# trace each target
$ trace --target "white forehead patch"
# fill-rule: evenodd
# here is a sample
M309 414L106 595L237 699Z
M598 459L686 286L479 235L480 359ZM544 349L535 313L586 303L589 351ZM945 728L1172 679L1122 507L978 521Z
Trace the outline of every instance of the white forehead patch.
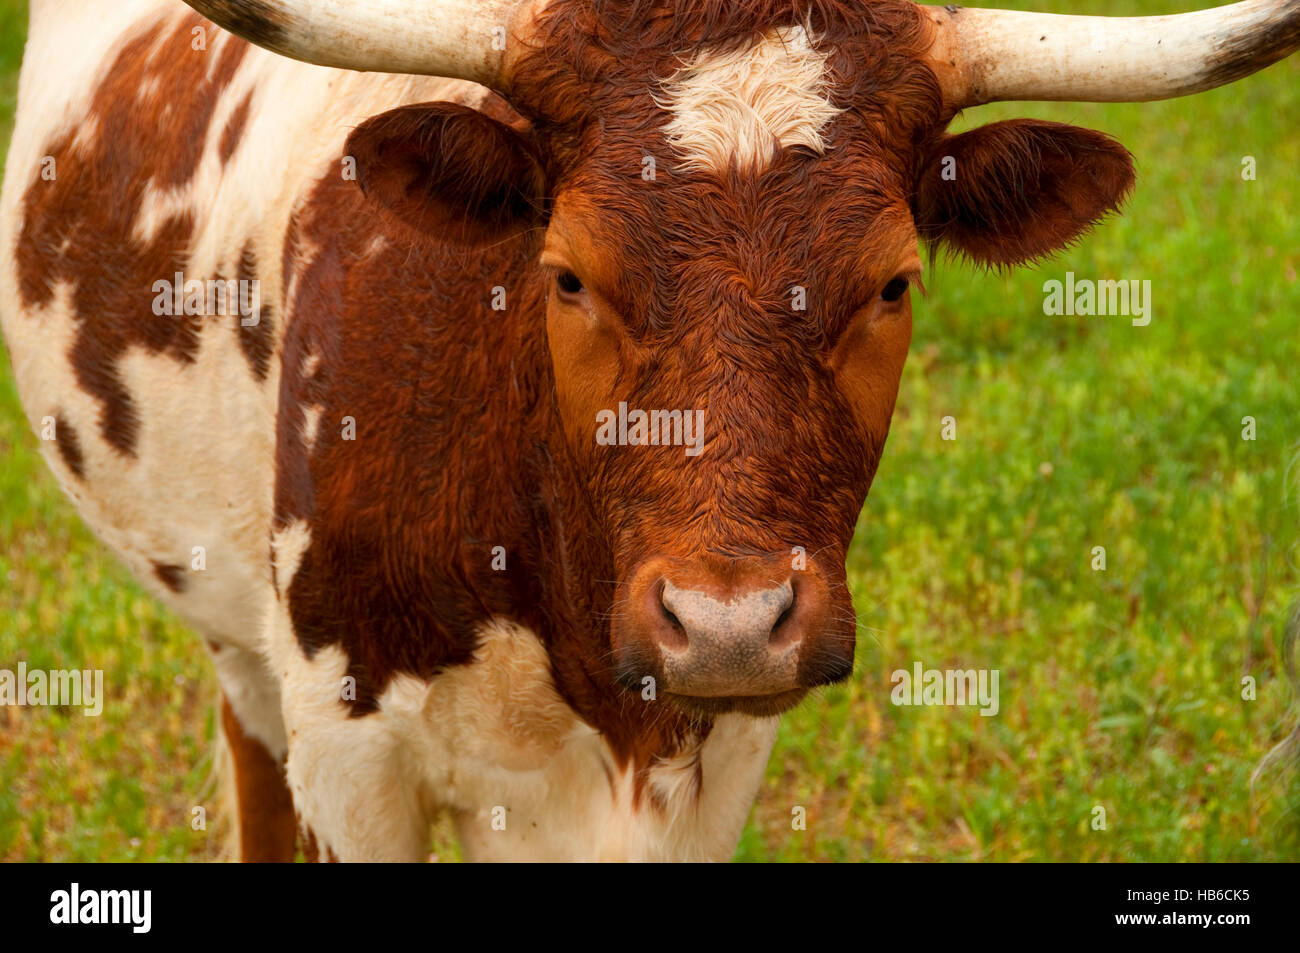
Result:
M820 154L825 148L821 130L841 112L827 100L826 56L814 47L804 26L774 29L755 45L726 53L700 52L663 83L664 96L656 97L657 104L673 114L664 135L681 159L679 168L685 171L722 171L733 162L741 170L762 171L777 148L802 145Z

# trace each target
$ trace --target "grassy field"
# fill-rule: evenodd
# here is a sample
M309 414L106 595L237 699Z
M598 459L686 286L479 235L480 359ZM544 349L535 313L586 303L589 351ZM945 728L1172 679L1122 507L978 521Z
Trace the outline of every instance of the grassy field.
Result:
M1292 860L1300 858L1300 795L1294 782L1264 780L1251 795L1250 772L1287 728L1281 640L1288 611L1300 589L1300 517L1294 468L1300 429L1300 56L1237 85L1175 103L1106 106L1050 104L982 108L964 118L971 125L1020 114L1086 125L1118 136L1138 157L1139 185L1125 212L1046 266L993 276L941 261L927 277L929 297L915 305L915 337L890 441L850 557L849 571L862 628L854 678L787 715L738 860ZM93 668L129 673L99 719L42 708L0 708L0 858L11 860L183 860L215 857L215 836L190 830L191 806L209 803L215 682L196 638L141 590L83 527L41 462L3 360L0 364L0 667ZM1150 326L1134 327L1126 317L1045 317L1042 285L1071 271L1080 277L1150 279L1154 306ZM891 671L925 667L998 669L1002 702L995 718L972 709L896 707L890 703ZM0 116L7 141L26 15L21 0L0 0ZM1172 0L1044 0L1035 9L1131 15L1179 10ZM794 807L807 809L807 830L791 830ZM956 418L957 440L941 439L943 417ZM1257 440L1242 440L1244 416L1256 419ZM1242 179L1243 156L1255 157L1256 179ZM1106 547L1106 570L1092 569L1095 546ZM1241 698L1244 676L1258 683L1254 701Z

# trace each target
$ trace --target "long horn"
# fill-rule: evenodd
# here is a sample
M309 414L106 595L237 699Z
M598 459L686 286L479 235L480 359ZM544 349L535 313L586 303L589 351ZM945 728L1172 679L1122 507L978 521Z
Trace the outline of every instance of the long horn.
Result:
M513 19L528 0L185 0L190 6L223 28L255 44L304 62L352 70L431 75L472 80L491 87L498 87Z
M931 56L952 110L995 101L1050 100L1065 101L1132 102L1172 98L1211 89L1249 75L1300 49L1300 0L1247 0L1226 6L1176 15L1124 18L1057 15L930 5L923 10L938 28Z

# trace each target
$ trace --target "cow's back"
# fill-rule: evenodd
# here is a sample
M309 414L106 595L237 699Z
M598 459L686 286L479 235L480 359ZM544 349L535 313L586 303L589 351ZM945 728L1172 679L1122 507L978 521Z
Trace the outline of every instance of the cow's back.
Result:
M283 275L301 272L285 259L285 234L294 205L322 175L350 173L341 153L347 134L364 118L405 102L473 97L476 87L439 80L337 72L279 58L222 33L177 0L35 0L20 86L18 117L4 180L0 280L4 332L22 401L51 467L89 525L156 591L211 638L252 647L270 588L267 549L273 485L280 345L287 321Z

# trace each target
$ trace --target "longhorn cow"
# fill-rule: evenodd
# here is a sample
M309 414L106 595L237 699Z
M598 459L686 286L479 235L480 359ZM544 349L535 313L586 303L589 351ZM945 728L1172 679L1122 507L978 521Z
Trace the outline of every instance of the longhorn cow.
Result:
M909 339L919 243L946 247L987 266L1012 266L1053 253L1121 204L1135 180L1129 152L1101 132L1025 119L947 133L959 110L1006 100L1144 101L1182 96L1243 78L1300 46L1300 0L1252 0L1205 12L1137 19L1056 16L878 0L189 0L35 0L4 187L0 298L18 386L33 425L54 424L47 461L90 527L207 641L223 692L221 725L233 757L243 858L292 860L298 833L311 857L422 860L433 811L452 811L466 855L479 859L728 859L760 783L780 712L851 672L856 631L843 560L886 440Z

